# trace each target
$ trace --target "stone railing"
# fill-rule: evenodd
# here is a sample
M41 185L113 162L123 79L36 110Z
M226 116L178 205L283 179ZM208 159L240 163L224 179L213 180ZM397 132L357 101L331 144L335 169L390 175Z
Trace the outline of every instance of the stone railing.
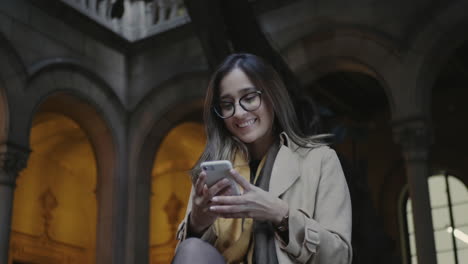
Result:
M190 20L182 0L168 0L136 1L124 0L124 12L122 18L111 18L111 9L115 0L60 0L64 3L70 6L102 25L120 35L131 42L145 38L176 27L189 22Z

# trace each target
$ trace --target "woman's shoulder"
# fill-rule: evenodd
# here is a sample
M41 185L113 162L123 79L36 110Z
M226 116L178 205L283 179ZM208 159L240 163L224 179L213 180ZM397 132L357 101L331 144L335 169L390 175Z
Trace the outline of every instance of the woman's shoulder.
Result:
M280 133L280 140L281 144L286 146L295 151L298 150L308 152L311 150L319 151L326 151L328 144L326 141L332 134L323 134L305 137L301 137L297 135L292 137L285 132Z
M296 151L297 153L305 159L317 158L324 159L322 158L327 158L336 154L335 150L330 147L329 145L323 144L312 144L305 147L298 147Z
M319 136L304 139L303 144L297 142L291 138L284 132L281 135L281 144L285 146L298 156L299 159L309 161L314 161L333 160L337 155L334 149L333 149L322 139L329 135L317 135Z

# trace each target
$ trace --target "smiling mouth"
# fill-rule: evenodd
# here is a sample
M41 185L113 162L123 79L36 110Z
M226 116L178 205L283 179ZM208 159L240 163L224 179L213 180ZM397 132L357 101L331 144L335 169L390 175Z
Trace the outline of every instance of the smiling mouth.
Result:
M238 124L235 125L240 128L245 128L250 126L254 124L257 120L256 118L254 119L252 119L248 121Z

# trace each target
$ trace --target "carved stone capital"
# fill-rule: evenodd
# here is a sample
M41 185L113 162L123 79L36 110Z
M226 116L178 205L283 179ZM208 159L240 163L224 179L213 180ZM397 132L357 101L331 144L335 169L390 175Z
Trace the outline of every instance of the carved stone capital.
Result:
M422 118L416 118L393 122L393 133L395 142L400 144L407 159L410 160L427 160L429 147L433 140L433 135L432 128L427 120Z
M16 178L20 171L26 167L30 151L31 150L9 143L4 144L0 145L0 169L2 169L4 173L0 173L0 185L4 185L15 186Z

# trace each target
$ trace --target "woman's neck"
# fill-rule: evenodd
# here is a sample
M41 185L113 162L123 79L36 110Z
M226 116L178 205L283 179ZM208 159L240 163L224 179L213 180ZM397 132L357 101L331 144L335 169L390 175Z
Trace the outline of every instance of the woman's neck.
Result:
M261 160L265 155L270 147L273 143L274 142L274 138L273 133L271 133L267 136L265 136L247 145L251 159L252 160Z

